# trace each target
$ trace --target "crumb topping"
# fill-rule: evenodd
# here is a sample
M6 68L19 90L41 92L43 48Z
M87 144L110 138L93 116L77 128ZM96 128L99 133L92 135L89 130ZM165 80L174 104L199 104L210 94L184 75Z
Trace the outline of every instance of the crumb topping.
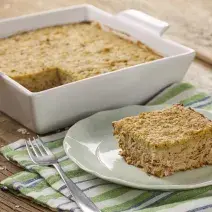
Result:
M190 108L185 108L184 106L177 104L170 108L159 111L147 112L142 113L137 116L132 117L128 117L121 120L113 123L116 127L114 133L115 135L119 133L126 135L132 136L133 139L139 142L145 142L156 147L163 146L169 146L173 144L184 142L189 138L193 137L194 140L196 136L204 136L209 129L212 133L212 122L199 113Z
M49 27L12 36L4 39L0 39L0 71L3 72L14 79L27 88L33 91L39 91L49 87L54 87L63 84L79 80L112 71L161 58L161 57L146 46L140 42L134 43L118 36L111 32L105 32L95 23L77 23L65 25ZM45 72L47 74L41 74Z

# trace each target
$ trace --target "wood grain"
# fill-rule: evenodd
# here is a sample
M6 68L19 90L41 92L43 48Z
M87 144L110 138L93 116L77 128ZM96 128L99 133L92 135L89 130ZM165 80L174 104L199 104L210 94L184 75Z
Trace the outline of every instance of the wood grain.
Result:
M7 18L40 11L84 3L89 3L99 7L105 10L113 13L130 8L139 9L151 15L166 21L171 24L170 29L164 35L190 46L197 50L199 57L211 62L212 54L212 27L210 27L212 20L212 0L175 0L162 0L158 1L152 0L89 0L38 0L34 1L26 0L0 0L0 18ZM192 64L187 73L184 80L188 81L212 94L212 66L199 60L195 60ZM0 211L10 212L14 211L29 212L38 212L50 211L21 197L18 197L9 193L0 191ZM20 138L26 138L34 134L24 135L17 131L22 126L7 116L0 113L0 146L3 146L12 142ZM8 162L4 157L0 156L0 166L6 166L6 170L0 170L0 181L22 169Z

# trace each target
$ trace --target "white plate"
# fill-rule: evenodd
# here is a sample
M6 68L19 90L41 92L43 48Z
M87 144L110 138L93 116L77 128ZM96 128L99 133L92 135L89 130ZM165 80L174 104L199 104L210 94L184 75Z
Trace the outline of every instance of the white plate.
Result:
M119 154L118 155L119 150L117 142L113 136L112 121L118 120L124 117L136 115L141 112L161 109L169 106L161 105L159 106L129 106L114 110L100 112L78 122L69 129L64 141L64 148L67 155L72 160L82 169L99 177L112 182L136 188L144 189L167 190L190 189L212 185L212 166L207 166L193 170L175 173L174 175L162 178L147 175L143 170L127 164ZM203 110L196 110L202 113L208 118L212 119L212 114Z

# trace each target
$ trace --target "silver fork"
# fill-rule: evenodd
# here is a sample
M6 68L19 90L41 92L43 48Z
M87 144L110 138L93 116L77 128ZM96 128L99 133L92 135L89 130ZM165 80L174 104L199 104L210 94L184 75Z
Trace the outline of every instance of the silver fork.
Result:
M58 172L68 188L73 196L76 202L81 209L82 211L87 212L100 212L100 211L97 207L80 189L72 180L68 178L64 172L59 164L57 159L54 155L50 150L50 149L45 146L41 138L38 135L37 139L33 138L34 139L33 143L30 138L29 140L25 142L27 147L28 153L32 161L36 164L43 165L47 165L45 166L51 165L55 167L55 168Z

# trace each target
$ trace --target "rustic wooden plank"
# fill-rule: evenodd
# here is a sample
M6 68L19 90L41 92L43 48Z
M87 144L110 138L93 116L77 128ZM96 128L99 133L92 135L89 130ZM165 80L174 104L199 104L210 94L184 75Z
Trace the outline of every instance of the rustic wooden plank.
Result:
M36 212L34 211L42 212L51 211L48 209L43 207L36 204L32 203L27 199L13 195L7 192L4 192L0 191L0 196L1 202L4 202L6 206L8 206L10 208L9 211L15 211L13 210L24 212ZM0 204L1 207L1 203Z
M0 209L4 212L10 212L15 210L10 210L12 209L0 201Z

